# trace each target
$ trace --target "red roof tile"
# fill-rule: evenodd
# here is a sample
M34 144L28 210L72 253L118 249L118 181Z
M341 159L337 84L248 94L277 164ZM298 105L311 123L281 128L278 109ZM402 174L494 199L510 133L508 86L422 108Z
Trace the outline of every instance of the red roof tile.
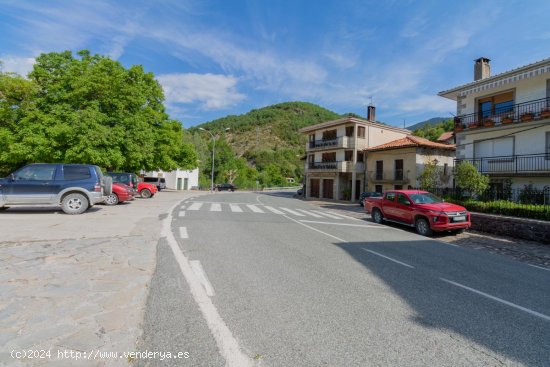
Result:
M456 148L454 144L448 144L436 143L424 138L409 135L404 138L392 141L388 143L377 146L370 148L365 149L365 151L369 152L387 150L404 148L409 147L420 147L442 149L451 150L455 150Z
M454 132L452 131L450 132L446 132L442 133L440 137L436 140L439 141L445 141L452 138L454 136Z

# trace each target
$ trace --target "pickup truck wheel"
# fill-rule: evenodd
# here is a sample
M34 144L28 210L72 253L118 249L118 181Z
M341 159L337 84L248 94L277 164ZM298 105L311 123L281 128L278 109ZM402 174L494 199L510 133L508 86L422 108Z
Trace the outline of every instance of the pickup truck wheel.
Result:
M62 206L62 210L67 214L80 214L84 212L88 209L89 205L87 198L83 194L77 193L73 193L67 195L63 197L61 204Z
M143 198L151 198L152 196L151 191L148 189L143 189L140 193Z
M418 220L417 218L415 225L417 233L423 236L425 236L429 237L433 235L433 232L428 222L429 221L424 218L419 218Z
M455 231L455 234L459 234L464 233L465 229L459 229Z
M105 200L105 204L108 205L116 205L119 203L119 199L117 195L115 193L111 193L113 194L107 196Z
M374 209L372 213L372 218L374 222L378 224L382 224L383 220L383 217L381 211L378 209Z

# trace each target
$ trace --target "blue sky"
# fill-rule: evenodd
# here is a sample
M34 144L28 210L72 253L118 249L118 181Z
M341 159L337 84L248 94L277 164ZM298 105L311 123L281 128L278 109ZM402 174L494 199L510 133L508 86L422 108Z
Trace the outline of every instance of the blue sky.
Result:
M0 0L0 59L3 63L2 70L25 74L31 69L34 58L43 52L86 49L109 56L127 66L139 64L155 74L165 91L168 113L187 127L228 115L240 114L272 104L289 101L308 101L340 113L353 112L364 116L371 98L377 109L377 119L395 126L409 125L434 116L450 117L456 110L454 103L437 96L437 92L473 81L473 60L481 56L490 58L494 74L550 57L550 29L548 25L549 0L515 1L415 1L279 0L117 1L48 1Z

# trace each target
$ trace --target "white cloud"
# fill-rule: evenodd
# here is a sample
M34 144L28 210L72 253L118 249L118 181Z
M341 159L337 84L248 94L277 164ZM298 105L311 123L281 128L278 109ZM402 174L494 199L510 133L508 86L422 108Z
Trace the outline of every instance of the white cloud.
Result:
M10 55L5 55L0 57L1 62L2 62L1 66L1 70L5 72L13 72L18 74L22 76L26 76L32 69L35 62L35 58L29 57L21 57Z
M238 79L232 76L209 74L199 74L189 73L187 74L165 74L157 77L163 88L165 93L166 99L169 104L184 104L199 103L204 110L212 110L221 109L235 104L245 99L245 96L237 91L236 86Z

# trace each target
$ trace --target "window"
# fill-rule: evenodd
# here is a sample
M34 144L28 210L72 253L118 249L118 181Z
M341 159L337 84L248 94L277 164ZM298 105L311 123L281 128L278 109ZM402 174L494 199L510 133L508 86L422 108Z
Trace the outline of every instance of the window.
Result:
M358 137L361 138L365 138L365 127L359 126L358 129Z
M376 161L376 179L378 180L382 180L383 178L383 161Z
M328 131L324 131L322 135L322 140L333 140L337 138L337 131L335 130L326 130Z
M510 156L514 155L514 137L508 137L504 138L493 139L484 141L474 142L474 154L475 158L496 157L506 156Z
M75 166L67 165L63 167L64 179L65 180L84 180L92 178L89 167L83 166Z
M352 161L353 159L353 151L351 150L346 150L345 153L345 161Z
M396 194L392 192L386 194L385 199L389 201L394 201L395 199Z
M546 133L546 151L545 149L546 155L546 159L549 160L550 160L550 131L549 131L547 132Z
M31 165L23 168L15 173L15 180L33 180L31 181L53 180L55 173L55 165Z
M322 156L322 162L335 162L336 160L336 152L332 152L330 153L323 153Z
M345 133L346 137L353 137L354 127L355 126L348 126L346 127L345 128Z
M407 195L402 194L398 194L397 201L400 204L405 205L409 205L411 204L410 200L405 196ZM399 184L398 186L400 186Z
M395 160L395 180L403 180L403 159L397 159L399 160Z
M446 162L444 165L443 171L443 175L446 176L448 175L448 165Z
M482 118L496 116L500 116L513 111L514 99L513 91L497 95L480 99L478 100L479 106L479 113Z
M375 185L375 192L382 193L383 191L383 189L382 185Z
M357 151L357 162L364 162L364 156L363 152L359 151Z
M394 189L397 190L402 190L403 188L403 186L401 185L394 185Z

